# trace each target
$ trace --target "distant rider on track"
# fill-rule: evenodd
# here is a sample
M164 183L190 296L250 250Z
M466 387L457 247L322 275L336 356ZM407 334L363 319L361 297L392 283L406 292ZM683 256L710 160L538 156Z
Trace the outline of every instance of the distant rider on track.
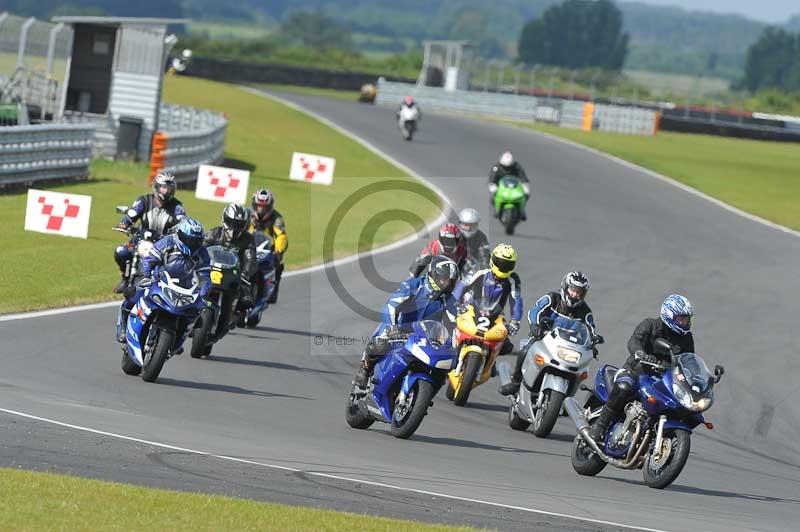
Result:
M275 198L273 192L268 189L259 189L253 195L251 205L251 218L248 232L262 231L272 239L276 255L275 272L275 287L267 303L272 304L276 303L282 274L284 269L284 257L288 247L288 239L284 219L280 212L275 209Z
M501 156L498 162L493 165L490 171L488 188L490 192L491 198L490 202L494 212L494 200L498 187L499 180L503 177L510 175L519 178L522 183L526 198L529 199L530 195L530 185L529 180L521 164L515 160L514 156L511 151L505 151ZM527 220L524 210L521 214L522 220ZM498 215L496 211L494 213L495 217Z

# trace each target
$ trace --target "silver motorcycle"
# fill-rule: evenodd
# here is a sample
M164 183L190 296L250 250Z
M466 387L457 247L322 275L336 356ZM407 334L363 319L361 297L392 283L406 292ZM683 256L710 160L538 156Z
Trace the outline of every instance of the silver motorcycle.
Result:
M595 355L595 346L605 342L602 336L592 334L583 322L559 315L555 320L547 318L543 320L543 326L549 330L540 340L530 338L522 348L526 352L522 370L522 383L517 393L510 397L511 403L509 410L509 426L515 430L526 430L533 424L533 433L538 437L547 437L552 430L562 409L562 404L565 398L574 396L581 382L588 377L587 369ZM501 370L501 381L505 380L507 373Z

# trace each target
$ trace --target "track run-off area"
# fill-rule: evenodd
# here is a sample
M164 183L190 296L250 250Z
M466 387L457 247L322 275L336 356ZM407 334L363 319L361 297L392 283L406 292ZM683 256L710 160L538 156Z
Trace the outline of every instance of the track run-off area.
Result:
M595 478L578 477L569 464L574 425L564 416L546 441L507 427L507 400L497 393L497 378L475 390L466 408L455 407L440 394L417 433L408 441L392 439L385 424L363 431L350 429L344 421L344 404L352 374L373 324L342 301L322 268L284 278L280 299L256 329L232 331L205 361L177 355L167 363L156 385L123 375L114 338L115 308L110 307L0 321L0 426L3 432L0 465L69 473L118 481L430 521L512 530L613 530L627 527L658 530L791 530L800 518L800 363L795 355L800 238L733 212L635 168L529 130L459 117L426 114L413 143L403 141L393 122L394 110L316 97L282 94L286 98L358 136L440 188L456 210L471 205L479 210L491 243L507 241L517 247L526 311L542 293L556 288L566 270L581 269L591 277L589 300L606 343L600 349L600 362L622 364L631 331L644 316L655 316L665 295L678 291L694 303L697 351L711 364L724 364L727 373L716 389L716 403L706 415L716 427L694 431L690 460L680 477L668 490L651 490L642 483L641 472L607 468ZM377 277L365 261L350 261L335 268L343 290L363 306L378 310L425 242L421 239L372 256ZM490 214L485 180L490 166L504 149L513 150L533 181L527 220L510 239ZM392 208L376 204L376 213Z

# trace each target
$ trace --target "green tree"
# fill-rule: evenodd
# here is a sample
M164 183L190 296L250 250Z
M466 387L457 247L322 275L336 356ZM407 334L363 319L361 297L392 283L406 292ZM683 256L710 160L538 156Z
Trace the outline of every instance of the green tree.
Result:
M785 90L800 90L800 35L793 35L779 28L769 27L764 30L758 40L748 49L742 86L753 92L763 88L773 88Z
M567 0L561 4L550 7L538 18L525 25L520 36L518 48L520 60L528 64L540 64L564 67L574 69L592 67L600 67L612 70L618 70L622 68L627 53L628 35L622 31L623 20L622 13L611 0Z
M297 41L303 45L317 50L324 49L334 49L349 50L354 48L351 34L348 30L336 23L334 19L319 11L292 11L283 21L280 28L281 34L290 41Z

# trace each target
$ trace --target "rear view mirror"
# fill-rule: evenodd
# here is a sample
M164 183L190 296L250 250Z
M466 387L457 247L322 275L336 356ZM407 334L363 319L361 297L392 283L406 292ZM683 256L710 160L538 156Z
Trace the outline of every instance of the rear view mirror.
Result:
M717 383L720 381L722 376L725 372L725 371L724 367L720 365L716 365L714 369L715 378L713 382Z
M669 342L662 338L657 338L654 342L653 346L656 353L665 354L671 353L674 347Z
M117 205L115 210L116 210L117 213L122 214L126 214L128 210L128 206L122 205Z

